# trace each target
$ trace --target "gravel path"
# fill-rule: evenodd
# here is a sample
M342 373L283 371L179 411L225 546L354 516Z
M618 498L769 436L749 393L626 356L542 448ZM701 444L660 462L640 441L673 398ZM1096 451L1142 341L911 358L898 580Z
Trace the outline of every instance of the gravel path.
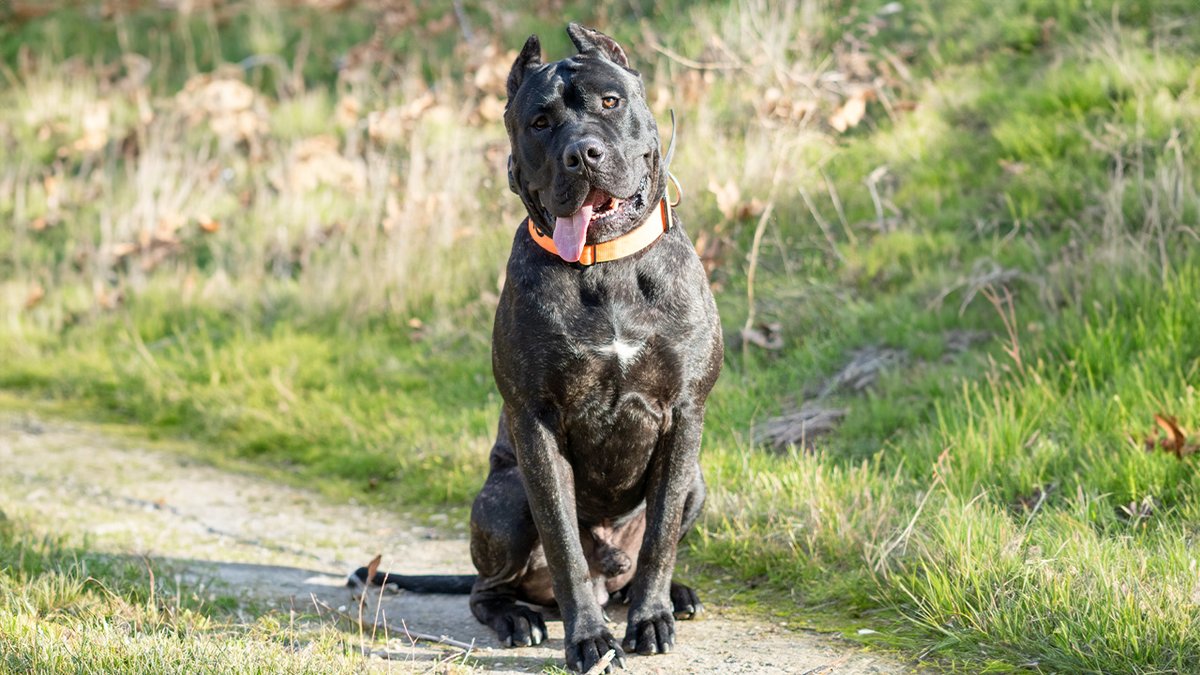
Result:
M93 428L9 415L0 417L0 509L46 532L87 534L90 549L117 554L148 555L182 571L188 583L207 585L258 606L312 606L312 595L334 607L358 608L343 584L345 573L383 551L385 569L417 573L472 573L464 524L447 522L440 530L408 523L396 513L361 506L329 503L317 494L208 466L182 454L150 449L136 442L107 436ZM706 620L679 623L677 651L665 656L626 658L627 673L746 673L849 674L915 672L914 668L831 637L737 616L731 609L710 605ZM504 649L470 614L465 597L402 594L368 598L366 615L385 617L389 624L474 644L472 655L480 671L503 673L538 672L563 662L562 622L550 622L550 640L536 648ZM385 663L396 672L430 672L449 656L447 649L395 638L388 643L392 660ZM615 636L624 635L623 608L610 609Z

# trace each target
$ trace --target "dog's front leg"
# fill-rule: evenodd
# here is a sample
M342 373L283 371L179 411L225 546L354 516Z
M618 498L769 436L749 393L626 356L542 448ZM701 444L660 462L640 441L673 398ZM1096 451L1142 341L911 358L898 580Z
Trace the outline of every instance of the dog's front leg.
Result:
M646 498L646 529L640 550L637 570L630 589L630 603L624 649L642 654L667 653L672 649L675 639L675 622L670 590L685 498L695 479L703 422L704 406L700 404L679 409L674 413L675 424L661 442L652 464Z
M592 593L588 569L579 536L572 470L559 449L559 441L550 422L552 414L517 413L512 422L518 460L534 519L545 553L553 584L554 594L564 621L567 666L582 673L590 670L610 649L616 652L616 664L623 666L623 652L606 626L603 613Z

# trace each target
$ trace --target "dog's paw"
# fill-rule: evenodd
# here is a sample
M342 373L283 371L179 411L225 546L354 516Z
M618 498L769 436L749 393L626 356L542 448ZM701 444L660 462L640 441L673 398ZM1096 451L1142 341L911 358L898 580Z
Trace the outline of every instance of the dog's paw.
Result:
M540 612L521 605L514 604L499 612L490 620L489 624L496 633L500 643L507 647L522 647L538 645L544 641L548 634L543 616Z
M689 620L698 618L704 613L704 607L694 589L682 584L672 582L670 589L670 596L673 608L674 618L681 620Z
M632 651L642 655L648 655L658 653L668 653L673 649L675 638L675 620L672 611L667 609L645 612L631 609L623 646L628 651Z
M580 673L590 672L610 650L615 652L611 662L599 672L608 673L613 672L613 666L624 668L624 653L616 640L606 628L598 631L597 635L579 640L566 642L566 661L569 668Z

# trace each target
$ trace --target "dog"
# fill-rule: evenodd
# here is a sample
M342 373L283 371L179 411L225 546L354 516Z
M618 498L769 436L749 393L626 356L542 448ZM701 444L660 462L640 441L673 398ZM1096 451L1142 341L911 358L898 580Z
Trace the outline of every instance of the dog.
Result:
M516 231L494 323L492 353L494 377L503 401L488 476L472 507L470 546L477 577L446 577L445 583L378 572L371 582L428 591L470 591L470 610L508 646L539 645L547 636L543 614L529 605L558 608L564 622L566 662L571 669L588 672L611 650L622 667L626 650L646 654L670 652L676 640L675 619L694 617L704 609L694 590L672 580L678 542L700 516L707 489L698 462L706 400L722 368L723 346L720 322L705 272L693 246L667 202L667 168L641 78L615 40L597 31L571 23L566 30L578 54L544 64L537 35L528 38L508 75L504 120L510 142L509 183L529 215ZM620 646L608 629L604 606L615 599L629 603L627 631ZM350 577L365 583L365 567Z

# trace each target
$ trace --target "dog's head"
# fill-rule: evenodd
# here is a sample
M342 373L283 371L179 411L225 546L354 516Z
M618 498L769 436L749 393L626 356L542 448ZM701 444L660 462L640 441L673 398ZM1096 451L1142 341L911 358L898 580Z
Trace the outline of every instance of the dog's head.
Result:
M607 240L637 226L657 204L664 188L657 127L647 102L640 74L631 68L623 49L610 36L572 23L566 30L579 53L559 61L543 64L538 36L530 36L512 68L507 83L508 100L504 118L511 145L509 168L510 188L521 197L531 218L542 232L551 232L560 255L570 262L578 259L585 242Z

